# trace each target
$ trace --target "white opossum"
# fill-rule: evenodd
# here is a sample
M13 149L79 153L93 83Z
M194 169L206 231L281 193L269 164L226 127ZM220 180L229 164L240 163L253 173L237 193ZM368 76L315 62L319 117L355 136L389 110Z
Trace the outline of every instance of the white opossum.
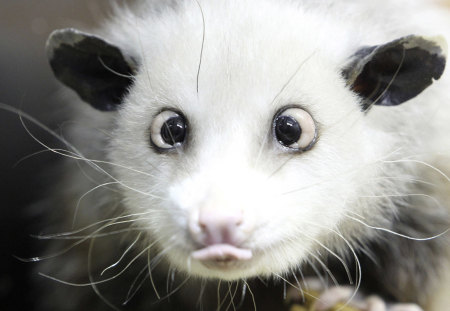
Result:
M450 78L445 71L446 41L450 40L450 16L427 1L377 1L197 0L162 1L141 1L119 9L95 35L71 29L55 31L48 41L48 58L57 78L76 91L86 105L69 98L77 124L71 125L69 149L62 153L77 160L79 165L65 166L65 179L49 200L38 206L49 205L56 230L70 230L73 222L79 230L43 237L57 239L50 248L56 254L40 264L39 271L53 280L43 287L47 292L40 303L45 310L84 310L117 307L125 296L132 310L231 309L243 298L241 309L282 310L282 296L277 283L257 294L258 282L270 279L301 284L309 269L326 284L321 271L344 286L338 274L344 270L357 290L384 297L390 310L442 310L448 308L439 292L449 286L448 243L449 211L448 194L450 184L444 166L449 154ZM383 311L384 302L370 306L370 298L363 308ZM60 282L94 287L90 293ZM179 292L165 300L166 280L168 293L178 285ZM66 247L61 238L80 240ZM327 269L333 260L338 263L336 272ZM354 262L362 267L350 272ZM83 241L91 241L90 247L84 247ZM138 290L142 281L148 288ZM345 303L352 294L341 297Z

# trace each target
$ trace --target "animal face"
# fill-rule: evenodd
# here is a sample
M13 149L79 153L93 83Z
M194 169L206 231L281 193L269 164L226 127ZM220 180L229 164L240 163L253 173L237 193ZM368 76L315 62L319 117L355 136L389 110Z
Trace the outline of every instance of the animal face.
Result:
M155 243L173 266L198 276L231 280L259 275L281 274L293 269L305 261L317 259L317 251L348 248L355 225L347 216L380 214L382 200L377 198L387 184L380 181L388 169L382 160L395 150L397 139L385 126L396 118L387 115L384 120L368 111L374 105L397 105L418 94L442 73L445 60L441 46L436 42L413 36L357 51L342 44L341 31L330 40L329 29L320 28L313 36L310 31L318 24L312 16L264 4L262 14L244 15L245 7L226 7L245 19L225 18L226 14L208 6L202 9L194 5L181 12L172 12L163 20L153 20L138 28L131 52L117 47L100 38L71 30L56 33L49 45L51 63L58 77L78 92L83 99L99 109L116 110L116 121L108 152L111 161L117 164L115 174L122 187L126 208L130 214L147 214L137 220L148 236L149 243ZM424 73L416 93L400 96L404 83L418 72ZM428 68L402 65L414 63L414 55L421 55L430 60ZM91 62L71 66L71 58L79 59L78 52L84 59L92 56ZM96 64L89 70L77 70L85 64ZM272 16L271 9L280 10ZM100 73L99 79L91 78Z

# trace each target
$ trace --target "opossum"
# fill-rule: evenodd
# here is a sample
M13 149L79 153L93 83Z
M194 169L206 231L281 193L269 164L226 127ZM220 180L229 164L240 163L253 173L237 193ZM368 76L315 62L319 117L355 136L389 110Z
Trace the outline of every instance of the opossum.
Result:
M67 94L61 101L77 121L65 127L64 142L68 150L50 149L69 158L60 169L65 176L43 201L32 208L48 210L50 224L39 238L50 240L46 254L38 258L37 271L48 279L39 279L41 310L98 310L107 309L152 310L283 310L286 295L300 303L314 283L322 290L316 310L324 310L339 301L366 310L447 310L449 282L449 178L446 172L450 143L450 79L445 67L450 29L450 15L428 1L282 0L189 0L167 1L140 1L113 7L113 13L103 26L91 31L64 29L55 31L49 38L46 51L55 76L78 94Z

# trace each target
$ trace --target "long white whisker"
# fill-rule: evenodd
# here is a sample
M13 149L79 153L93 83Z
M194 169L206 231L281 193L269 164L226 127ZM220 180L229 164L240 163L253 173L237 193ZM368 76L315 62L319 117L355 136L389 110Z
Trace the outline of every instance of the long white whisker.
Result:
M195 0L199 8L201 14L202 22L202 36L200 53L199 60L198 68L196 78L196 87L197 97L199 93L199 80L202 62L204 49L205 40L206 30L206 26L204 13L202 8L198 0Z
M185 280L176 287L173 291L166 295L162 297L161 296L161 300L167 299L169 297L174 294L178 291L189 281L190 277L189 275Z
M388 163L415 163L423 165L430 168L446 179L449 183L450 181L450 177L446 175L443 171L432 165L423 161L412 159L402 159L398 160L386 160L383 162Z
M151 256L151 252L150 254L151 248L148 248L147 255L147 260L148 264L147 264L149 276L150 281L156 296L157 296L158 300L161 300L161 296L159 294L153 279L152 273Z
M40 272L39 275L40 275L54 281L67 285L69 285L77 287L83 287L92 286L92 284L96 285L108 282L112 280L113 280L121 275L143 254L155 243L152 243L152 244L148 246L131 260L121 271L112 277L102 280L91 283L77 283L65 281Z
M336 286L338 286L339 285L337 279L336 279L331 271L321 259L317 256L311 252L308 252L310 256L311 256L322 266L325 271L330 277L335 285Z
M249 292L251 296L253 304L254 310L255 311L257 311L257 309L255 297L247 281L245 280L243 280L243 281L248 289Z
M217 296L217 301L218 305L217 306L216 311L220 311L221 303L222 305L220 292L221 282L223 282L219 279L217 286L216 294Z
M347 245L351 252L355 260L356 268L356 279L357 279L354 291L350 298L347 301L344 305L337 310L338 311L342 310L346 306L347 306L350 301L353 300L359 290L360 286L361 286L362 274L362 270L360 262L355 250L351 244L341 233L336 230L323 226L319 225L315 223L310 223L310 224L334 233L335 234L344 241L345 244Z
M302 298L302 302L306 301L305 300L305 294L300 283L300 282L297 277L294 271L292 274L297 284L297 288L300 289L300 293Z
M327 282L326 281L322 275L319 270L313 262L308 258L307 260L306 258L307 263L310 265L314 272L317 276L319 280L323 285L324 288L327 288L328 286Z
M234 303L234 299L236 295L238 289L239 283L236 283L236 285L234 290L235 291L231 292L232 283L231 285L229 281L228 285L228 289L230 296L230 301L225 310L226 311L228 311L230 307L234 307L233 308L234 311L236 310L236 307Z
M430 237L422 238L417 238L405 235L386 228L372 226L366 223L361 220L351 216L347 215L345 215L346 217L351 219L367 227L368 228L372 229L389 233L409 240L420 241L427 241L435 239L440 237L446 234L450 231L450 228L441 233L438 234Z
M91 193L98 189L112 185L119 184L116 182L109 182L105 183L98 185L84 193L78 200L76 205L73 217L72 224L72 230L75 226L75 225L77 217L81 202L83 201L83 199Z
M121 310L113 304L101 294L97 286L96 282L94 282L92 274L92 252L95 240L96 239L92 239L90 242L88 253L88 275L90 282L90 284L92 288L99 298L107 305L113 309L117 311Z
M30 137L34 139L36 142L45 148L54 153L65 156L74 158L78 158L85 161L96 170L104 174L108 177L122 185L124 187L134 191L143 195L157 197L149 193L145 193L129 186L118 180L98 165L84 157L80 151L66 140L58 135L53 131L49 128L31 116L22 111L19 110L0 103L0 108L10 112L13 112L19 115L19 118L24 129ZM74 151L77 157L71 156L52 148L47 145L33 135L24 122L23 118L24 118L36 125L51 135L59 140L64 144Z
M118 72L106 65L100 56L97 57L97 58L104 68L114 74L120 77L131 79L132 79L136 78L132 75L128 75L124 74Z
M127 221L123 221L119 222L109 223L96 230L91 234L74 243L51 255L38 257L34 257L29 259L17 258L18 259L24 262L34 262L51 259L61 255L65 253L89 239L93 237L96 233L100 232L106 228L114 225L128 223L136 221L134 220L129 220Z
M146 277L139 282L138 286L135 287L135 286L138 282L139 278L141 278L145 273L148 268L147 267L147 263L142 270L141 268L141 270L134 280L130 287L125 300L122 304L124 306L128 304L131 300L137 293L147 279L146 278Z
M88 238L86 239L107 237L124 233L137 232L135 231L139 232L146 231L150 229L150 227L131 227L122 229L119 230L109 231L105 233L94 234L84 235L71 236L57 237L51 238L49 239L56 240L77 240L86 238Z
M151 211L149 212L137 213L133 214L125 215L107 219L94 223L74 231L59 233L55 234L41 235L36 236L37 238L42 239L51 239L56 237L60 237L67 236L79 233L94 227L101 224L110 222L114 223L117 219L118 220L135 217L147 215L152 213Z
M350 284L353 284L353 280L351 276L350 270L344 260L329 248L319 241L303 233L302 233L304 236L310 239L314 242L318 244L327 251L331 254L337 259L338 259L344 268L346 272Z
M372 106L377 104L380 99L384 96L393 84L399 73L404 63L405 58L406 54L406 50L403 46L402 57L402 58L394 74L386 87L383 91L370 105L370 106L366 108L368 109Z
M132 243L124 252L121 256L117 261L106 268L100 273L101 276L107 271L117 266L122 260L136 244L140 238L142 233L139 233L137 237Z

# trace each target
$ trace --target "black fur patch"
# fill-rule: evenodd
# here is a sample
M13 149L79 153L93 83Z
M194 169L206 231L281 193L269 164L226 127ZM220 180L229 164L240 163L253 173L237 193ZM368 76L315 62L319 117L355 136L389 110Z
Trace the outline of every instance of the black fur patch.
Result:
M108 111L117 109L121 103L125 94L133 81L132 76L135 70L135 64L131 58L126 58L120 49L95 36L83 33L73 29L56 30L50 37L47 44L47 52L50 64L56 77L63 83L77 92L81 99L87 102L97 109Z
M446 62L444 51L437 41L433 41L419 36L408 36L380 46L362 48L354 55L351 63L343 73L353 91L360 95L363 99L363 109L366 110L373 105L393 106L401 104L418 95L435 81L440 78L444 71Z

